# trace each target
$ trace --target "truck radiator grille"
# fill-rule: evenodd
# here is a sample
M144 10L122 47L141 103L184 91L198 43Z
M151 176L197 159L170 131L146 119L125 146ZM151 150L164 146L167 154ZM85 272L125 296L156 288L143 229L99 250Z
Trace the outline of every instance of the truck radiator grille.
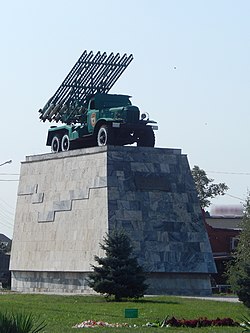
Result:
M127 123L133 123L138 122L139 118L139 114L140 114L138 107L134 106L130 106L132 107L127 108L127 110L124 110L126 114L124 118L124 120L125 118Z

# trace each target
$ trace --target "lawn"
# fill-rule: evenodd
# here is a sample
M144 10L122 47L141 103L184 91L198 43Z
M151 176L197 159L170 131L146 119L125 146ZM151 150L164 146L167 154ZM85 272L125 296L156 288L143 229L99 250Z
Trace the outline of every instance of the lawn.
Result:
M196 328L158 328L142 327L145 323L163 319L168 315L178 318L193 319L200 317L206 317L210 319L229 317L237 321L244 315L249 316L249 311L241 303L234 303L214 301L209 301L185 298L164 296L160 297L146 297L136 302L107 302L102 296L66 296L33 294L9 293L4 293L0 295L0 307L1 311L23 311L28 313L32 312L33 315L40 320L46 320L47 326L44 332L49 333L80 332L112 332L116 333L121 332L125 333L134 331L137 333L163 332L161 331L184 333L204 333L202 332L219 333L242 332L242 328L238 327L218 327ZM74 325L88 319L104 321L111 323L127 323L138 326L134 328L80 328L82 329L71 328ZM137 318L124 318L124 309L138 309L139 314Z

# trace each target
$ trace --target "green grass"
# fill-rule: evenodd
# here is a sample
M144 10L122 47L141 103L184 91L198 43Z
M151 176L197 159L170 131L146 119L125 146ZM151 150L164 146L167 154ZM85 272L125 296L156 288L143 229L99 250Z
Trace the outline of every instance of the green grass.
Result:
M174 316L177 318L194 319L200 317L206 317L210 319L229 317L237 321L244 315L249 317L249 312L241 303L234 303L214 301L209 301L176 297L147 297L137 302L106 302L104 298L99 296L66 296L31 294L4 293L0 295L0 311L22 311L31 313L39 320L46 320L47 326L43 332L50 333L79 332L112 332L116 333L121 332L125 333L134 331L137 333L151 332L153 333L158 332L199 333L207 332L214 333L233 333L242 332L242 328L238 327L219 327L197 328L151 328L147 327L127 328L93 328L73 329L72 326L85 320L89 319L106 321L110 323L124 323L135 324L138 326L151 322L164 319L165 315ZM139 318L131 319L124 318L124 310L128 308L137 308L139 311Z

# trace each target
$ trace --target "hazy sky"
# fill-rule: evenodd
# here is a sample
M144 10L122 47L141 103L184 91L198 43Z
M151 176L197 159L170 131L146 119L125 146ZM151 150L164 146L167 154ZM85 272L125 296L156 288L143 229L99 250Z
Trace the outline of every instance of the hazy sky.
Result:
M1 68L0 86L1 102L1 155L0 164L12 158L13 163L0 166L0 232L12 237L17 188L21 161L28 155L45 153L51 150L45 146L47 130L51 124L39 122L38 111L54 93L78 58L84 50L133 54L134 60L110 92L133 95L132 102L150 114L151 118L158 121L159 130L156 134L156 147L181 148L183 153L187 155L191 167L197 165L206 171L208 176L219 182L225 182L230 188L226 195L213 201L213 205L226 204L237 205L244 201L248 191L250 180L249 130L250 122L249 110L250 106L250 1L210 0L205 1L199 0L129 0L125 1L113 0L96 0L91 2L84 0L14 0L1 2L0 22L1 40L0 64Z

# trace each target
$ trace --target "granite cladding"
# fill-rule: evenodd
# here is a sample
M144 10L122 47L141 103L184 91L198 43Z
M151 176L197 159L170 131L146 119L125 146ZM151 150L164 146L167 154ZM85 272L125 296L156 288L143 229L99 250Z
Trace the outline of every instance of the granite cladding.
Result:
M157 149L130 147L117 147L108 151L107 169L108 175L108 210L109 230L116 228L125 230L133 241L136 257L148 272L206 273L212 273L216 271L208 237L205 228L195 187L186 155L181 154L181 149Z

